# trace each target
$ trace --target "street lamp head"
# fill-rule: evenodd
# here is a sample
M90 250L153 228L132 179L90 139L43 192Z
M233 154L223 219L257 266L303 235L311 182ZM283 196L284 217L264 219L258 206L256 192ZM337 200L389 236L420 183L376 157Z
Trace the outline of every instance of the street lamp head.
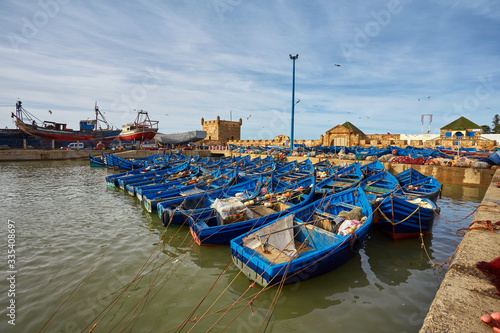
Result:
M295 60L297 59L299 55L297 54L294 56L293 57L291 53L290 56L289 54L290 59Z

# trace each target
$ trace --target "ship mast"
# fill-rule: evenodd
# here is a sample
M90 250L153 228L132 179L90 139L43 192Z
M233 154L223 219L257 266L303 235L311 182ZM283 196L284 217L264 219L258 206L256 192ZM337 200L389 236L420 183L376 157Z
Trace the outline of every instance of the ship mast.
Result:
M97 107L97 102L95 102L95 106L96 122L96 131L99 123L100 122L104 122L102 123L106 124L106 129L113 129L114 127L114 126L100 111L98 105ZM100 119L99 117L100 115Z
M23 112L22 103L19 99L16 103L16 116L19 120L23 122Z
M99 110L97 104L97 100L95 103L95 111L96 119L95 117L96 121L96 126L97 128L98 120L98 116Z

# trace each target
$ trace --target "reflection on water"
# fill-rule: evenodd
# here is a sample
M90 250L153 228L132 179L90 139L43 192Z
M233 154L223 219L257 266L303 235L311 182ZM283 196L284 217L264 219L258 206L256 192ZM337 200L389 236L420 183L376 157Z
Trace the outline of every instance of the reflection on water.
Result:
M423 238L424 244L418 239L408 239L395 242L375 228L371 230L359 255L334 271L308 281L267 290L254 285L232 264L229 247L200 247L194 244L188 228L172 226L165 230L156 214L151 215L144 210L136 198L121 191L106 188L104 177L111 171L89 167L87 162L29 162L25 163L3 163L0 168L1 193L3 200L0 216L16 221L18 227L17 258L19 277L16 287L17 317L15 331L4 320L0 321L0 332L30 332L40 330L53 314L57 315L46 332L69 332L88 331L110 304L115 304L99 324L97 331L163 332L171 330L188 319L203 318L192 331L206 331L213 325L218 332L229 325L229 331L254 332L266 326L268 332L310 331L417 332L448 267L434 268L432 263L444 263L460 242L454 231L470 224L472 217L458 223L447 222L461 219L477 207L486 189L444 184L443 197L438 200L442 218L436 217L433 232ZM2 279L0 289L2 295L6 295L7 281ZM6 305L2 303L0 317L6 318ZM196 324L187 321L184 331ZM2 235L6 234L5 223L1 223Z
M467 186L456 184L444 184L442 190L442 196L450 198L463 200L468 201L476 201L480 198L483 198L485 193L486 193L487 187L473 186Z
M424 270L429 268L429 255L432 259L433 250L432 249L432 237L424 236L423 243L426 248L422 247L422 240L418 238L405 239L395 242L389 237L376 228L370 230L369 236L364 248L371 270L379 282L392 286L397 286L405 282L411 274L411 270Z

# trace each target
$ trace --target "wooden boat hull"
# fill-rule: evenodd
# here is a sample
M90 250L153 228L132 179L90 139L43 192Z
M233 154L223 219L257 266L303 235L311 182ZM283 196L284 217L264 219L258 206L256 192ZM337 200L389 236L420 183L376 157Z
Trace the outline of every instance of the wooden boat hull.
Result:
M281 283L288 284L299 282L330 272L350 260L357 255L371 224L372 209L362 189L352 189L344 192L332 195L310 204L283 218L284 219L293 217L294 229L293 241L299 246L297 252L298 256L288 258L279 250L268 247L266 252L266 244L252 248L244 245L244 239L255 232L261 232L266 228L270 228L279 221L265 225L261 228L240 236L231 241L231 254L233 262L248 278L265 287L276 285ZM348 210L354 206L361 207L363 215L368 217L361 227L355 231L344 236L324 229L315 224L309 224L317 218L318 211L326 216L336 214L343 210ZM275 257L274 252L279 254ZM264 238L256 237L260 240Z
M428 198L436 203L437 199L441 192L442 186L433 176L429 176L422 179L418 181L414 182L408 184L402 188L402 192L413 197Z
M420 207L416 204L410 202L404 198L397 196L389 196L378 205L377 210L379 214L379 218L376 224L383 232L387 234L396 241L401 239L417 237L421 234L425 235L431 232L433 225L435 215L435 211L439 213L439 209L434 202L428 199L421 199L429 204L432 208L426 208Z
M51 140L74 141L109 141L113 140L120 134L120 130L97 130L95 131L91 130L85 131L63 130L58 130L46 128L35 125L29 125L24 123L20 121L16 121L17 127L23 132L31 136L39 138Z
M96 157L89 154L90 166L93 167L106 167L105 163L103 161L102 157Z
M138 131L124 132L120 133L118 137L122 140L125 141L148 141L152 140L155 136L158 130L153 128L154 129L150 129L143 131Z
M251 197L257 195L260 189L262 179L256 179L244 180L242 183L234 184L238 177L235 176L227 181L226 184L221 183L220 187L194 194L185 196L177 196L169 199L167 198L160 202L156 202L156 209L163 225L166 226L170 224L177 225L184 225L189 226L189 220L197 221L206 219L211 217L213 209L210 206L213 200L233 195L239 192L255 193L248 195ZM149 210L148 205L148 200L144 200L145 207Z
M206 245L210 246L221 245L229 245L231 240L236 237L251 230L277 219L306 205L312 202L315 190L315 176L312 176L289 187L290 191L295 188L304 187L308 193L304 193L287 202L286 204L279 202L274 203L272 207L267 209L263 206L251 209L256 216L248 220L239 221L228 224L220 224L217 218L213 217L209 219L204 219L195 220L190 217L189 222L193 237L198 245ZM304 186L301 184L312 184L312 187Z

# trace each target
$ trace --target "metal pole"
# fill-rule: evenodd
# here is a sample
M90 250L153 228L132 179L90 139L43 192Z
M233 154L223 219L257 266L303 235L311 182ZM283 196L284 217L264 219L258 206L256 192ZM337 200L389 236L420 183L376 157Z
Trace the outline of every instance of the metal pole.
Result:
M294 97L295 81L295 61L298 57L298 53L294 56L293 57L290 53L290 59L292 59L293 63L293 67L292 86L292 101L291 120L291 135L290 152L294 151L293 150L294 144L294 109L295 101Z

